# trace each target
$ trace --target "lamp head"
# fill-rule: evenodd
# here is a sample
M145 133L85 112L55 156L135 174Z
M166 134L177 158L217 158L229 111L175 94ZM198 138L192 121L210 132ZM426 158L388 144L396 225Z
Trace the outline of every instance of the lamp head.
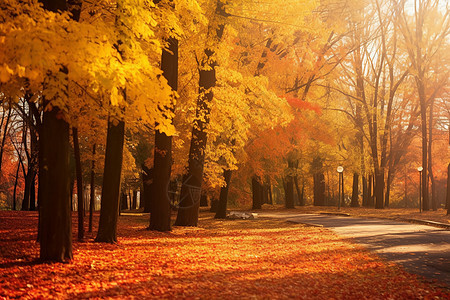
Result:
M420 172L424 171L423 170L423 168L421 165L420 168L419 166L417 170Z
M345 170L344 169L342 166L338 166L337 168L337 172L340 173L341 173Z

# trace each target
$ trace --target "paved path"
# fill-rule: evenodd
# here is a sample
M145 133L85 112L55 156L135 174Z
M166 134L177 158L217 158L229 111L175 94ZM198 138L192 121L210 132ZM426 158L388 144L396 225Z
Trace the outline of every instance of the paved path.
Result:
M352 238L354 242L362 245L374 251L382 257L400 264L404 266L409 272L421 275L430 279L436 279L445 285L450 289L450 231L430 226L398 222L380 219L368 219L330 215L308 214L300 214L280 212L263 212L257 214L261 217L282 218L292 222L308 224L332 229L336 233L344 237Z

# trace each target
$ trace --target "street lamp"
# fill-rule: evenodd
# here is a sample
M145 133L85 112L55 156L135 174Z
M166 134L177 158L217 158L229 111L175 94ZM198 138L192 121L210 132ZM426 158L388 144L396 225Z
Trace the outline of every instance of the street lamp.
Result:
M342 166L338 166L337 169L338 174L339 172L339 186L338 203L338 210L340 210L341 204L341 199L343 199L344 190L343 187L343 174L344 168Z
M422 212L422 175L423 167L421 166L417 169L419 173L419 212Z

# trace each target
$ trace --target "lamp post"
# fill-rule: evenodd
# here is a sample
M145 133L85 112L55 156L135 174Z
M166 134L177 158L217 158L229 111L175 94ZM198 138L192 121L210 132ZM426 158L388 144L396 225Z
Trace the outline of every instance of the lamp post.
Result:
M423 167L419 166L417 170L418 170L419 174L419 212L422 212L422 175Z
M337 169L338 174L339 172L339 185L338 202L338 210L340 210L341 204L341 198L343 198L344 191L343 190L343 174L344 168L342 166L338 166Z

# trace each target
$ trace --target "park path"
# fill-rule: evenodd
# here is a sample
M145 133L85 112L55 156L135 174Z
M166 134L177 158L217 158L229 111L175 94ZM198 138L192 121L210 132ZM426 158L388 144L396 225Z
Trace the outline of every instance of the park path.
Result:
M301 214L289 212L258 212L259 217L281 218L291 222L299 223L328 228L332 230L342 237L351 238L353 242L362 245L375 252L381 257L399 264L403 265L409 272L420 275L432 280L435 279L442 283L446 288L450 288L450 231L430 226L399 222L389 220L372 218L368 219L344 216L312 214Z

